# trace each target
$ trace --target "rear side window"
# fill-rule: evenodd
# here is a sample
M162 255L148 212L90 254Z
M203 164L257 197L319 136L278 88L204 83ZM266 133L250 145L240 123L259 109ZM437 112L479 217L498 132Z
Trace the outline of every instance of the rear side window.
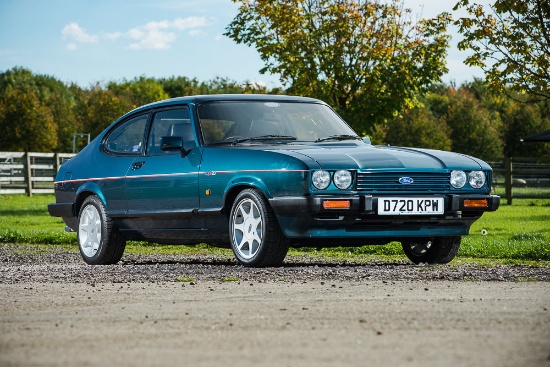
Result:
M190 118L189 110L185 107L175 109L159 111L154 114L153 120L148 140L147 155L154 155L174 153L175 152L165 152L160 149L161 145L161 138L167 136L180 136L183 140L185 150L186 149L190 149L195 146L194 136Z
M104 146L105 150L112 153L121 154L142 154L144 147L144 134L148 117L148 115L144 114L130 119L118 126L110 133L105 141Z

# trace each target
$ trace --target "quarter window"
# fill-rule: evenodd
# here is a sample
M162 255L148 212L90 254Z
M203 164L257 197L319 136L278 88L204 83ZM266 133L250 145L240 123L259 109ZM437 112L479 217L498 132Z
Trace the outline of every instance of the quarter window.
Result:
M133 118L123 123L114 129L108 136L105 142L104 146L107 151L119 154L141 154L143 150L144 133L147 121L148 115L144 114Z

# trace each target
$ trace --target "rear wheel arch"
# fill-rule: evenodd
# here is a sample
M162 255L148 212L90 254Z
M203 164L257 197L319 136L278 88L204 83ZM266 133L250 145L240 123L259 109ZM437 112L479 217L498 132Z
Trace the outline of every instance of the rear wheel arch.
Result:
M78 216L82 205L87 198L92 195L97 196L102 202L105 207L107 207L107 203L105 197L102 192L100 188L95 184L88 183L81 186L77 191L76 195L74 211L76 216Z

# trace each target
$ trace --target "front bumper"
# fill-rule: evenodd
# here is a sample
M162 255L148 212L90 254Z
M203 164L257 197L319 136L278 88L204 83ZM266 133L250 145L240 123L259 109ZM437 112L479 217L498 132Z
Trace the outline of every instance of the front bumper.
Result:
M345 196L286 197L270 199L270 203L278 219L283 233L290 238L320 238L331 239L354 238L383 238L395 240L405 237L423 237L461 235L468 234L470 226L485 212L497 210L500 204L500 197L495 195L444 195L444 213L437 215L377 215L379 197L370 195L352 195ZM349 203L349 208L345 209L340 208L330 209L323 204L327 201L344 201ZM480 202L485 205L479 207Z
M314 215L321 214L338 213L345 216L361 214L376 214L378 205L378 197L370 195L355 195L351 196L326 196L304 197L285 197L269 199L271 206L277 215L302 214L309 213ZM445 212L456 212L460 211L473 212L480 212L493 211L497 210L500 204L500 197L495 195L444 195ZM340 209L326 209L323 204L326 201L349 201L349 208L344 210ZM466 204L470 200L480 201L485 200L488 205L471 207Z

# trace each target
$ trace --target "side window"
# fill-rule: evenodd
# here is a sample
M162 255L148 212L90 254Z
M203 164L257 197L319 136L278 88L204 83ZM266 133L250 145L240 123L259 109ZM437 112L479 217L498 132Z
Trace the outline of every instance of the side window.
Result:
M147 121L148 115L144 114L133 118L123 123L117 127L110 133L105 141L104 146L107 151L119 154L138 154L142 153L144 146L143 148L144 133Z
M168 154L174 152L165 152L160 149L161 145L161 138L165 136L177 136L182 137L185 149L190 149L194 147L195 143L192 126L191 124L189 110L186 108L176 108L178 109L166 110L157 112L154 116L148 140L147 154L150 155Z

